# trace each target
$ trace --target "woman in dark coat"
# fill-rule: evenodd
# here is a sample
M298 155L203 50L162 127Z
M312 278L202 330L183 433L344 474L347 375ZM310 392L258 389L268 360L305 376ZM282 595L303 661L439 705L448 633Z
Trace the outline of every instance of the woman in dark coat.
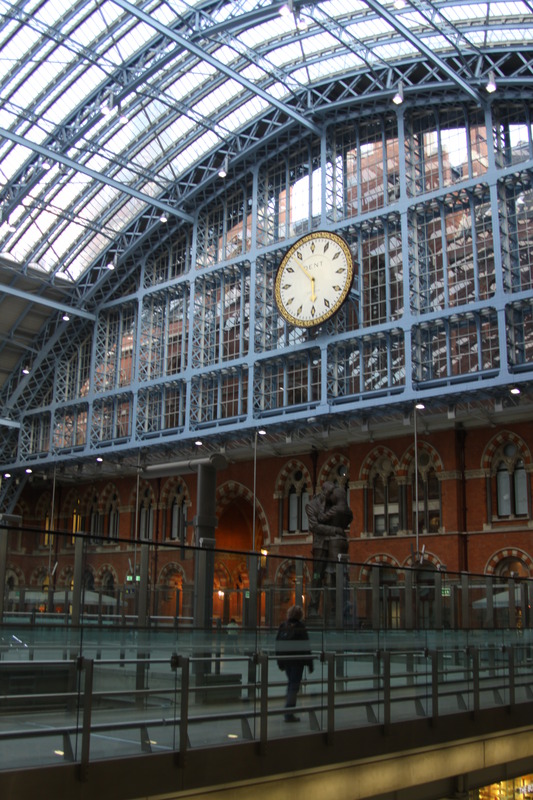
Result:
M278 667L286 673L288 680L285 706L286 712L284 717L286 722L296 722L300 720L292 711L296 705L296 700L303 674L304 667L308 667L309 671L313 672L313 660L311 656L311 652L308 633L303 618L303 610L301 606L293 605L287 610L287 618L279 627L276 638L276 650Z

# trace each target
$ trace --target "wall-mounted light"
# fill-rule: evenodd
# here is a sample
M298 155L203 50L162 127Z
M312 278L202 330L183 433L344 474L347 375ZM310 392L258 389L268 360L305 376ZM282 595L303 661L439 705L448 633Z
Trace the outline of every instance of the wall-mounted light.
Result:
M397 105L403 104L404 98L403 81L399 81L397 87L396 91L392 99L392 102Z
M488 93L492 93L496 91L497 88L494 71L490 70L489 73L488 80L486 85L485 88Z

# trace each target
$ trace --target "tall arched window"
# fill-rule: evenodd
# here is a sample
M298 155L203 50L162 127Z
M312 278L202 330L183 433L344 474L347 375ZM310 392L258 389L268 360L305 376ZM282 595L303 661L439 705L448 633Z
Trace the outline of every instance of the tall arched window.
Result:
M152 540L153 536L153 510L151 500L151 494L149 489L146 490L141 500L139 511L139 539Z
M418 485L415 484L414 468L411 474L412 520L412 530L421 533L438 532L441 526L441 490L440 483L429 452L422 450L418 456Z
M309 526L306 510L305 508L309 501L309 495L302 470L296 469L289 478L287 494L287 529L288 533L308 532Z
M113 541L119 538L119 524L120 520L118 496L117 496L116 492L112 497L107 508L107 527L108 539Z
M397 535L400 525L399 496L397 480L393 470L390 458L384 456L376 465L372 480L373 514L373 530L374 536Z
M530 496L528 478L521 452L515 442L507 442L498 449L494 456L493 467L493 474L495 478L495 491L496 513L499 518L520 517L529 516Z
M97 496L94 496L89 512L89 530L91 537L91 543L97 543L101 540L102 528L102 523L103 521L98 506L98 500Z
M184 544L186 543L186 507L184 494L181 486L178 486L171 500L170 513L170 521L169 538L180 541Z

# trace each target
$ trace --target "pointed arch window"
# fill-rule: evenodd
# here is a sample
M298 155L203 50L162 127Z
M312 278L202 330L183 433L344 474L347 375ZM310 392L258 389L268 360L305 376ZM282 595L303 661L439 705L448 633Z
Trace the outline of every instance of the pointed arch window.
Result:
M436 471L431 462L431 455L423 450L418 457L418 486L415 485L414 470L411 475L412 519L412 530L416 532L418 524L418 533L436 533L440 530L442 514L441 509L441 488Z
M91 539L91 543L98 543L101 541L102 527L102 517L98 505L98 500L95 495L89 513L89 530Z
M170 523L169 538L176 541L179 541L184 544L186 543L186 524L187 526L185 498L180 485L173 495L170 508Z
M286 530L289 534L306 532L310 529L306 511L306 506L309 502L310 497L302 470L297 469L293 472L288 481L286 499L287 503L286 510Z
M152 507L150 490L147 489L141 501L139 512L139 538L146 540L151 541L153 537L153 507Z
M384 458L377 466L372 482L373 512L373 530L374 536L388 536L397 535L400 525L399 493L397 480L389 458Z
M528 489L527 476L522 458L510 461L507 459L499 461L496 472L497 515L500 517L528 516Z
M118 497L115 493L110 501L107 510L107 526L108 540L114 541L119 538L119 525L120 519Z

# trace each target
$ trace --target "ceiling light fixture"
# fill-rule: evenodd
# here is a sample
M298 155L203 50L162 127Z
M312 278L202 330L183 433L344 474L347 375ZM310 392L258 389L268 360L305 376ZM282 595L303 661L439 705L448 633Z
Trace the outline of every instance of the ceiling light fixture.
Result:
M159 218L161 223L166 223L168 220L168 218L166 214L164 213L162 213Z
M30 368L29 366L25 366L24 368L23 366L22 372L25 376L26 375L30 374Z
M229 160L228 156L225 156L224 160L220 168L219 169L218 174L220 178L224 178L227 176L229 167Z
M514 387L511 387L510 392L511 394L518 395L520 394L520 388L516 386L512 386Z
M488 79L487 83L485 87L486 91L490 94L495 92L497 88L494 71L490 70L492 71L489 71Z
M68 322L70 319L69 314L65 312L62 316L62 320L65 322Z
M392 101L395 105L399 105L403 103L404 99L403 82L399 80L396 91L392 99Z

